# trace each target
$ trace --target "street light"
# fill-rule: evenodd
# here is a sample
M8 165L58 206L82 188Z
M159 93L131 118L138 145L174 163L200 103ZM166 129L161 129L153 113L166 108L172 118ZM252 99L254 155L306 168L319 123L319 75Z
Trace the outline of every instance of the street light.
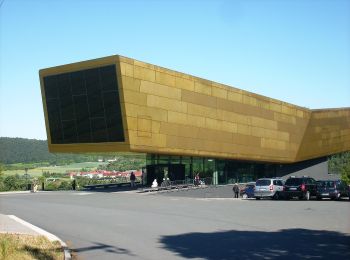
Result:
M27 188L29 191L30 189L30 188L28 180L30 177L30 175L26 172L28 172L28 168L25 168L25 172L24 176L26 180Z

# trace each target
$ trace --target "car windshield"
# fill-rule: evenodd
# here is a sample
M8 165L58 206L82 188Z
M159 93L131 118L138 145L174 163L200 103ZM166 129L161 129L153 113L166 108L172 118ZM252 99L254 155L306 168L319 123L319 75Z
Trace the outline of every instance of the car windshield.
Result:
M298 178L290 178L289 180L288 178L285 184L288 185L301 185L302 183L302 179Z
M256 182L256 186L269 186L271 182L270 180L259 180Z
M246 185L246 188L254 188L255 185L253 184L250 184Z

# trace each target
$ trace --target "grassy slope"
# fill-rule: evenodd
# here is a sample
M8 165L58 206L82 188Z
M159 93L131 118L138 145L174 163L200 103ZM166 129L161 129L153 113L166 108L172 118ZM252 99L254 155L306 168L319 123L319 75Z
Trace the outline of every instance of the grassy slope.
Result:
M21 259L25 260L40 259L49 259L56 260L64 258L63 250L61 246L58 241L50 242L46 237L40 236L35 236L20 234L0 234L0 259Z
M101 162L86 162L82 163L74 163L67 165L59 166L39 167L33 169L29 169L27 173L31 175L36 177L41 176L43 172L58 173L65 173L71 171L79 171L83 168L89 169L92 170L96 169L99 165L105 164L107 163ZM3 172L6 175L12 175L17 174L22 175L26 172L23 170L7 170Z

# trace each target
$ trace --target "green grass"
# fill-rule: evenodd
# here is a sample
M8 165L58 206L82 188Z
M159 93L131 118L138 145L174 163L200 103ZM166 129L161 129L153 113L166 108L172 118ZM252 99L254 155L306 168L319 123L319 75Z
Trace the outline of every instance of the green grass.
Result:
M0 260L21 259L25 260L40 259L50 259L55 260L64 258L63 250L61 246L58 241L50 242L46 237L40 236L22 235L16 234L0 234Z
M105 162L85 162L81 163L75 163L67 165L59 166L38 167L33 169L28 169L28 174L32 176L33 177L37 177L41 176L43 172L58 173L65 173L71 171L79 171L83 168L87 169L92 170L96 169L99 165L106 164ZM3 172L5 176L18 174L21 175L25 174L25 170L5 170Z

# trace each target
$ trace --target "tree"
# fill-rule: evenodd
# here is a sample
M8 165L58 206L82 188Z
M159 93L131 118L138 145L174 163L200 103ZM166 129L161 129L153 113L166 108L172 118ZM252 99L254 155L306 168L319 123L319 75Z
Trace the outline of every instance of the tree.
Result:
M347 152L346 152L334 155L329 158L329 171L330 173L339 174L341 175L341 179L347 183L348 184L350 184L350 151L349 151Z
M341 175L342 180L346 182L348 184L350 184L350 160L349 160L345 162L343 168L342 166Z
M4 190L4 185L3 178L4 180L3 168L3 164L0 163L0 191Z

